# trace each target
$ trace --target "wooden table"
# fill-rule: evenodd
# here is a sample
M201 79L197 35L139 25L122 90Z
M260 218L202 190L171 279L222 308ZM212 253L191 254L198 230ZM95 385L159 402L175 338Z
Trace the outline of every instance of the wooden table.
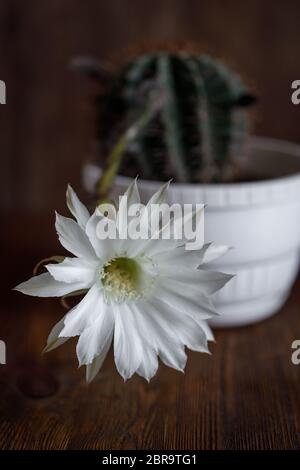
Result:
M300 337L300 281L296 283L289 299L281 312L272 318L254 326L216 332L216 344L212 345L212 356L190 353L185 375L162 366L157 375L149 384L137 376L124 384L115 369L112 356L109 356L98 379L88 386L84 382L84 369L78 369L75 354L75 341L70 342L45 356L41 355L50 327L61 317L64 311L58 300L31 298L9 291L10 287L31 275L31 268L39 258L62 252L55 238L52 215L9 216L3 217L1 243L5 250L1 271L2 286L0 336L7 343L7 366L0 366L0 449L177 449L300 449L300 366L291 364L291 342Z

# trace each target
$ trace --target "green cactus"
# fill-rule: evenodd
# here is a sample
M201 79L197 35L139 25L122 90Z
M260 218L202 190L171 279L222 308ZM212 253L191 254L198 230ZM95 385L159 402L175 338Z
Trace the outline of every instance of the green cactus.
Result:
M248 122L245 108L255 100L240 81L239 77L216 60L206 55L197 55L186 52L171 53L165 52L154 52L137 57L108 77L96 62L78 62L76 67L102 83L102 89L96 99L97 117L97 138L100 155L109 155L117 144L119 139L152 105L154 91L159 89L163 97L159 108L139 129L122 150L122 157L115 169L123 174L157 180L163 180L171 178L180 182L217 182L232 179L237 159L244 154L244 145L248 130Z

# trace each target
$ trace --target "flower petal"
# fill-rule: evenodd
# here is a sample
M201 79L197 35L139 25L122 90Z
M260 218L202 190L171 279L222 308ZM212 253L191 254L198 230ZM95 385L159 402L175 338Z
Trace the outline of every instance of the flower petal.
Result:
M97 234L97 227L99 222L106 220L106 219L97 208L90 218L86 226L86 233L89 240L98 258L105 262L114 255L117 245L118 247L117 239L106 238L101 240ZM113 225L113 227L117 227L115 221L111 219L108 219L108 223ZM117 232L115 228L115 233L117 237Z
M87 364L86 369L86 381L89 383L93 380L100 370L102 366L111 345L112 339L111 337L103 346L103 348L100 355L95 358L91 364Z
M169 327L165 328L161 323L159 314L155 308L147 301L144 301L132 306L138 325L140 333L146 343L152 347L166 365L182 372L184 369L186 363L187 357L184 350L184 347L177 336Z
M168 190L170 184L170 180L162 186L157 192L155 192L148 202L146 206L142 209L139 218L140 233L148 234L150 229L149 220L150 216L155 219L156 213L161 210L160 205L164 203L166 199ZM149 238L145 239L134 240L135 243L129 244L128 254L133 257L138 255L144 252L146 246L149 242ZM134 219L133 221L129 223L134 223ZM129 228L130 231L130 225Z
M55 225L59 238L61 244L70 252L79 257L86 258L86 259L95 260L96 256L88 237L84 231L74 220L60 215L56 212L56 221Z
M199 312L195 313L190 311L182 311L176 306L172 306L171 311L169 304L160 307L156 305L155 309L163 313L169 318L171 326L178 322L185 321L187 316L191 317L199 326L204 333L206 337L207 341L214 341L214 335L210 327L206 321L201 319L201 315L199 315ZM158 300L165 304L166 304L164 297L162 297ZM147 327L143 330L146 332L145 336L147 337ZM155 298L152 303L158 301ZM192 324L188 321L186 322L190 325ZM174 315L174 318L168 315ZM195 326L192 325L193 329ZM184 342L187 346L188 344ZM167 329L170 330L170 328Z
M180 267L180 269L175 270L173 266L160 265L159 268L160 275L172 280L174 286L177 285L179 290L188 288L189 289L195 289L205 295L211 295L223 287L233 276L228 274L218 272L192 269L188 269Z
M230 250L232 249L232 247L224 245L217 245L213 243L208 243L210 244L205 244L201 251L200 249L199 256L199 265L209 263L220 257L224 255Z
M141 224L146 224L146 229L149 225L149 219L148 221L149 212L151 213L152 217L155 216L155 212L152 211L157 210L155 211L161 210L160 205L166 202L168 190L170 185L170 181L168 181L168 182L162 185L157 192L155 192L151 198L149 200L146 206L147 211L146 209L141 215Z
M107 307L104 302L102 294L100 289L100 285L94 284L88 292L80 302L67 314L65 318L64 327L59 336L73 337L82 334L85 329L92 325L103 313Z
M208 341L215 341L215 338L212 330L206 321L200 320L196 318L198 317L193 316L194 320L197 322L204 332Z
M80 227L84 229L88 220L90 216L90 215L87 209L81 201L80 201L72 187L69 184L67 190L66 195L67 205L70 211L77 221Z
M185 243L192 242L194 246L196 241L194 235L197 230L197 248L194 247L193 250L199 250L203 247L204 241L204 220L203 222L204 214L204 204L198 204L197 210L192 210L192 208L186 213L184 211L182 216L176 218L174 222L173 235L176 240L180 235L181 243ZM196 228L192 229L194 227L195 223L197 223ZM187 237L187 234L191 236L191 239Z
M156 296L163 299L167 304L174 308L190 314L196 314L199 319L205 320L214 316L218 315L210 299L202 294L195 291L195 289L190 289L188 285L183 289L178 290L178 284L164 278L160 278L160 282L156 289Z
M48 352L58 347L66 342L70 338L63 338L59 337L59 335L64 326L64 316L57 324L55 324L50 333L47 340L47 344L43 351L43 353Z
M195 268L200 266L200 265L208 263L226 254L232 248L228 246L222 245L216 245L212 243L208 243L203 246L200 250L187 250L184 244L173 249L173 247L163 252L159 252L159 253L152 256L153 261L157 264L161 264L166 263L171 267L178 267L179 264L182 267L191 268Z
M128 379L137 371L141 363L143 355L143 350L140 335L137 329L133 314L131 308L126 304L122 304L122 306L114 306L115 320L114 343L114 354L116 366L118 371L125 381Z
M86 288L90 287L95 278L96 270L99 263L95 261L92 263L80 258L65 258L61 263L55 264L49 264L45 266L55 280L68 283L73 282L82 282L86 284Z
M141 363L138 369L137 370L137 374L144 378L149 382L152 377L156 374L158 367L158 360L157 355L154 349L149 346L144 345L143 348L143 354Z
M171 268L176 269L180 266L180 268L184 268L195 269L199 266L199 250L186 250L184 245L179 246L174 249L163 252L156 254L151 257L154 263L159 266L163 266L165 264Z
M35 276L24 282L15 287L14 289L28 295L42 297L60 297L75 291L85 288L85 282L74 282L66 283L58 281L53 278L50 273L44 273L40 275Z
M106 305L104 309L100 312L96 321L90 326L84 330L79 339L77 344L76 351L80 366L84 364L92 364L95 358L100 356L104 359L112 340L114 323L113 311Z
M136 247L140 249L138 249L136 255L138 256L142 254L153 257L153 256L158 255L162 252L171 251L175 250L176 248L182 244L182 240L166 239L158 238L160 239L150 238L147 242Z
M119 201L119 206L117 216L117 220L116 220L118 231L121 232L127 229L128 222L130 222L128 212L131 205L136 204L134 205L140 204L140 197L137 185L136 178L130 185L124 194L124 195L120 196Z
M193 318L175 309L170 309L169 305L159 299L152 299L148 302L152 305L153 309L152 315L156 315L157 320L160 324L162 329L171 331L175 338L178 338L182 344L195 351L208 352L206 335L202 328L195 322Z

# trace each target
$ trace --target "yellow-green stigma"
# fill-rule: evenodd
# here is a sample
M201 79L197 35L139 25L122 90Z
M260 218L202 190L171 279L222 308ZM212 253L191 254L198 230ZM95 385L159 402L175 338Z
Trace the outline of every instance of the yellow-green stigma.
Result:
M141 279L141 269L138 263L134 259L123 257L111 259L103 268L100 277L108 300L110 299L118 303L122 303L126 301L136 299L142 295L140 279Z

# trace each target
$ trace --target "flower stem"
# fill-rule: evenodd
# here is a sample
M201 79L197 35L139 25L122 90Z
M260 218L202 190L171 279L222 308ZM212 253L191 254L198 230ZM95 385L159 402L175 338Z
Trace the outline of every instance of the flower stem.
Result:
M99 198L98 204L102 203L107 199L107 195L112 185L114 179L119 169L123 154L131 141L136 140L136 138L143 128L152 120L155 115L162 107L162 93L158 93L155 99L151 103L149 107L145 110L137 120L133 122L125 132L120 137L112 149L108 157L106 166L96 186L96 191Z

